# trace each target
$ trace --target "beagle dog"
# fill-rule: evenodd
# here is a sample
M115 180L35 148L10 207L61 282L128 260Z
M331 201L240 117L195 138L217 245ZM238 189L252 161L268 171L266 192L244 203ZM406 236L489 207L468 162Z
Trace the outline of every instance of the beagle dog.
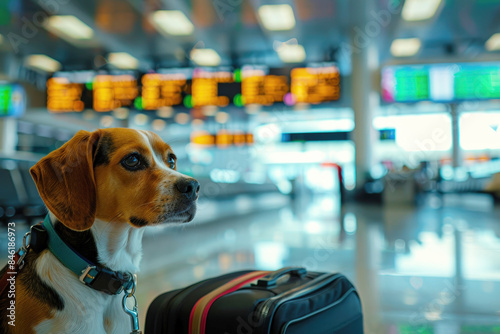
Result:
M141 256L144 227L166 223L182 223L192 221L196 211L196 202L199 192L199 183L194 179L176 171L176 157L169 145L162 141L160 137L152 132L122 128L98 129L93 132L80 131L68 142L39 161L30 171L38 190L48 209L52 226L65 244L87 259L113 271L132 273L138 272ZM131 333L131 319L122 309L122 294L111 295L86 286L77 276L59 261L48 248L37 253L31 250L25 258L25 265L16 278L16 316L15 326L8 325L7 310L9 302L4 295L0 300L0 332L26 334L62 334L66 333L93 334L109 333L122 334ZM0 273L0 277L6 272L5 268Z

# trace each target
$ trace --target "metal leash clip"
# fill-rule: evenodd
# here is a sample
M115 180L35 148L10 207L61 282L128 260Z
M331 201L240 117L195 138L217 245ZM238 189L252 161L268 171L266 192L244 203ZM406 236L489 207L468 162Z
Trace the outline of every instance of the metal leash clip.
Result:
M30 245L29 246L30 242L27 242L28 238L31 234L31 232L30 231L26 233L23 238L23 245L20 250L19 253L20 256L17 262L17 266L19 267L19 270L23 268L24 266L24 259L28 253ZM31 237L30 240L31 242Z
M139 330L139 323L137 307L137 300L135 296L136 284L136 277L134 274L133 279L133 285L130 291L125 291L125 294L122 301L122 305L124 312L128 314L131 318L132 332L129 334L142 334L142 331ZM132 309L127 308L127 299L129 298L133 298L133 305L134 305Z

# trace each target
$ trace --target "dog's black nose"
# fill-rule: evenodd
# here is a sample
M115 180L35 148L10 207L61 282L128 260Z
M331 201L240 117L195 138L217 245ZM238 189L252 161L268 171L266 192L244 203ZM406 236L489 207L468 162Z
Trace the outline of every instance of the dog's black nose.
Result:
M197 198L200 187L200 185L198 181L194 179L190 178L185 178L178 180L176 184L176 188L190 200L193 200Z

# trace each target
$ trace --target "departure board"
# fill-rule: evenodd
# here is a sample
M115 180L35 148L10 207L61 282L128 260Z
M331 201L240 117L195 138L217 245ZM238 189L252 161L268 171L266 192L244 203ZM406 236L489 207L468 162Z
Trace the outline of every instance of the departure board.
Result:
M249 105L247 104L271 105L278 102L282 102L287 92L289 91L288 78L282 75L270 75L267 67L261 66L244 66L241 71L242 78L241 81L241 93L243 100L243 104Z
M226 70L219 70L213 71L199 68L201 69L194 69L191 89L192 97L191 103L193 107L212 106L226 106L229 104L230 100L228 96L219 96L218 88L220 83L233 83L234 79L232 71Z
M193 144L203 146L212 146L216 145L219 147L240 146L247 145L251 145L254 143L253 134L251 133L246 133L242 131L236 131L232 132L224 129L218 131L215 135L207 131L194 131L191 135L190 142Z
M386 102L409 102L428 101L448 103L453 102L494 99L500 99L500 62L491 62L489 63L469 63L447 64L407 65L386 67L382 71L382 99Z
M429 70L425 67L397 67L393 68L384 69L382 83L382 96L385 101L390 102L415 102L429 99Z
M206 131L194 131L191 135L191 143L193 144L207 146L211 146L215 144L215 136Z
M72 111L75 112L79 112L83 110L85 106L82 100L82 93L84 88L83 84L70 82L68 78L64 77L52 77L47 82L47 107L49 111L55 113Z
M137 81L132 75L98 75L94 78L93 85L93 107L95 111L102 112L110 111L117 108L124 107L128 107L132 105L134 100L138 95L138 88Z
M456 73L455 76L454 88L455 92L455 98L459 100L493 99L500 99L500 63L496 63L495 65L475 66L470 66L463 70Z
M47 109L51 112L55 113L70 112L80 112L87 108L91 108L99 112L107 112L122 107L132 107L139 94L139 89L137 80L133 75L116 73L117 74L103 74L92 71L76 71L74 72L58 72L52 77L47 80Z
M142 78L142 107L146 110L154 110L166 106L173 106L182 104L183 98L183 89L188 81L183 74L161 74L153 73L151 74L145 74Z
M82 71L56 72L47 82L47 109L51 112L79 112L85 109L92 109L99 112L108 112L121 107L143 110L157 110L163 107L182 106L190 109L211 106L225 107L232 103L237 107L248 105L259 105L270 106L277 103L292 105L297 102L306 103L320 103L334 101L340 99L340 76L337 66L330 64L323 64L302 68L271 68L261 65L243 66L240 70L228 67L210 68L179 68L159 69L155 72L139 73L132 71Z
M340 98L340 74L338 68L335 66L332 65L328 66L310 67L300 68L296 68L291 71L291 92L296 102L317 104L322 102L335 101Z

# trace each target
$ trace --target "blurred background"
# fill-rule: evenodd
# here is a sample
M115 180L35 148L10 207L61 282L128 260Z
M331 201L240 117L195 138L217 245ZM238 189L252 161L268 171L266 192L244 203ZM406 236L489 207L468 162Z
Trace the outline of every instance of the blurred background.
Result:
M313 271L341 271L355 283L362 297L366 333L500 333L500 207L500 0L178 0L4 0L0 4L0 244L2 264L7 262L7 222L15 222L18 244L29 225L41 220L46 212L28 171L39 159L67 141L80 129L128 127L155 131L172 146L179 159L178 170L199 179L201 186L198 214L193 223L146 231L138 294L142 325L148 304L160 293L226 272L251 268L274 270L287 265L304 266Z

